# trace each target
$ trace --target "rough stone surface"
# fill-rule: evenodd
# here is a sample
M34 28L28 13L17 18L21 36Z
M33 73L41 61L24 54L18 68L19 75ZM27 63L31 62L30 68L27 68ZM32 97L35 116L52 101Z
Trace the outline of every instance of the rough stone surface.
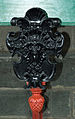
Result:
M0 63L0 87L24 87L24 81L20 81L15 75L13 69L12 62L10 61L5 61L1 60Z
M8 51L8 50L6 46L6 37L8 33L8 32L12 32L13 30L13 32L18 30L18 28L17 27L5 26L0 26L0 51L4 52L2 51Z
M70 104L70 92L68 91L63 90L65 91L52 91L52 103L51 101L52 107L52 112L51 113L52 117L66 117L66 118L71 116L70 111L71 111Z
M14 89L16 90L12 89L14 90L0 90L0 116L6 116L10 115L8 116L13 115L13 116L15 115L20 116L18 115L23 116L27 117L26 116L32 117L31 116L31 111L29 107L28 100L28 99L31 94L29 91L24 91L23 89L19 90L21 89L18 90ZM47 105L46 111L44 111L44 117L69 117L70 115L70 103L69 101L70 95L69 91L55 91L47 90L47 91L44 97L45 97L46 100L48 104ZM45 109L44 107L43 111Z
M58 86L59 85L65 87L74 87L75 85L75 79L74 81L75 77L75 58L64 58L63 63L62 65L62 63L57 65L56 72L56 74L53 81L51 83L52 86Z
M62 52L64 58L63 63L58 64L57 67L57 72L53 82L51 82L52 87L53 86L57 86L58 85L66 87L66 86L68 87L75 86L75 81L74 79L75 75L74 71L75 73L75 39L74 41L75 35L75 27L69 26L71 27L63 27L59 28L59 32L60 31L63 33L65 40L64 46ZM10 56L11 56L7 49L6 44L5 42L7 33L11 31L16 31L18 30L17 26L15 29L15 27L7 26L0 26L0 67L1 65L0 70L0 87L22 87L24 86L24 82L19 80L18 79L15 75L13 71L11 60Z
M3 90L5 91L1 90L0 91L0 116L14 115L12 116L16 115L25 116L23 115L28 116L28 115L31 116L31 113L28 102L28 97L30 96L30 92L28 91L21 90L23 91L19 90Z
M73 93L73 101L72 99L73 103L72 101L73 107L73 116L75 119L75 90Z
M54 78L53 77L53 81L51 81L51 86L57 86L59 85L65 87L72 87L70 86L74 87L75 86L75 82L74 77L75 79L75 72L74 74L75 70L75 58L66 58L68 59L64 58L63 63L62 65L62 63L58 64L56 70L56 74ZM8 59L4 60L5 59L1 59L0 62L0 87L14 87L12 88L17 87L24 87L24 81L19 80L14 73L13 68L12 61Z
M48 104L45 106L47 107L46 111L44 107L43 111L44 111L43 117L46 119L75 119L75 26L70 26L66 27L63 27L59 28L59 32L60 30L63 34L65 38L65 41L64 46L62 52L63 58L64 56L63 63L58 64L57 67L56 74L52 82L48 85L48 89L45 94L45 98ZM31 94L28 90L25 90L23 89L24 85L24 81L20 81L15 75L13 71L12 60L5 43L7 33L11 31L16 31L18 30L17 26L16 28L9 26L0 26L0 119L31 119L31 114L32 114L28 103L28 99Z
M75 27L70 26L66 27L68 26L64 27L60 27L58 30L63 33L65 40L65 45L66 47L64 49L66 53L69 48L69 51L75 49L75 39L74 41L75 37ZM5 44L6 37L8 33L8 32L15 31L15 32L19 30L19 28L18 27L6 26L0 26L0 51L4 52L2 51L8 51L7 47L6 46L6 42Z

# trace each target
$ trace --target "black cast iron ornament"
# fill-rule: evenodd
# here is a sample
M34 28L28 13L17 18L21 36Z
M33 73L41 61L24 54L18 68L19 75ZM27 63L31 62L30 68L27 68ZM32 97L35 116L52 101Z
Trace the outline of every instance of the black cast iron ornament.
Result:
M59 28L61 24L61 20L58 18L48 18L46 11L40 8L32 8L27 11L24 18L20 17L21 18L15 18L17 17L12 18L11 23L12 26L16 26L20 27L20 30L17 32L12 32L8 33L7 37L6 44L9 50L13 57L16 54L21 57L20 61L18 62L14 62L13 64L13 68L15 73L20 80L24 80L29 83L28 84L25 88L31 88L31 87L35 88L39 87L43 89L45 89L45 85L42 85L42 82L49 82L53 77L55 73L56 63L57 63L55 59L59 57L60 56L64 40L64 39L63 35L59 32L57 30L58 26Z

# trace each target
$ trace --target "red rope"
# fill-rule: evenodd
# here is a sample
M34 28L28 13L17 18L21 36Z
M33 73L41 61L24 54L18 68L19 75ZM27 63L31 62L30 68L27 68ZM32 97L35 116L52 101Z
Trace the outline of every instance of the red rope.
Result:
M32 95L29 99L29 104L32 111L32 119L42 119L43 118L42 111L43 106L44 102L44 97L40 94L42 93L42 89L38 88L34 88L30 89L32 93Z
M42 119L42 112L38 113L40 112L32 112L32 119Z

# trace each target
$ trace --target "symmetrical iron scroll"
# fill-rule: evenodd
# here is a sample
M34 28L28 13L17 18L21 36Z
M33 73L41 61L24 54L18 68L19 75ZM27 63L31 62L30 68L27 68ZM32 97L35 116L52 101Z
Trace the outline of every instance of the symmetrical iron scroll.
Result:
M24 80L27 82L27 87L25 88L31 88L31 87L35 88L39 87L43 89L45 88L44 82L48 82L51 80L55 73L56 63L57 63L55 59L58 58L61 52L64 40L64 38L62 34L57 31L57 29L61 24L61 20L58 18L48 18L46 11L45 11L40 8L32 8L27 11L25 16L24 18L20 17L21 18L15 18L17 17L12 18L11 23L12 26L16 26L20 27L20 30L17 32L12 32L8 33L7 37L6 44L9 50L13 57L16 54L21 58L19 62L14 62L13 66L15 74L16 74L19 79Z

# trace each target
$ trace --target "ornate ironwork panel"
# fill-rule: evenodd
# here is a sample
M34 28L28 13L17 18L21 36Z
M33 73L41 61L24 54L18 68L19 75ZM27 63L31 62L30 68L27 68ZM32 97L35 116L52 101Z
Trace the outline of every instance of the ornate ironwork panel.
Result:
M20 61L18 62L14 62L13 64L13 68L15 73L20 80L25 80L27 83L27 87L25 88L29 88L33 87L34 88L39 87L43 89L45 88L45 84L44 86L42 82L49 82L53 77L55 73L56 63L56 58L58 58L60 56L64 41L64 39L63 35L59 32L58 33L57 28L61 26L61 20L58 18L48 18L46 11L40 8L32 8L27 11L24 18L20 17L21 18L15 18L17 17L12 18L11 23L12 26L16 26L20 27L20 30L17 32L9 32L7 36L6 44L12 56L16 55L17 54L19 58L20 56Z

